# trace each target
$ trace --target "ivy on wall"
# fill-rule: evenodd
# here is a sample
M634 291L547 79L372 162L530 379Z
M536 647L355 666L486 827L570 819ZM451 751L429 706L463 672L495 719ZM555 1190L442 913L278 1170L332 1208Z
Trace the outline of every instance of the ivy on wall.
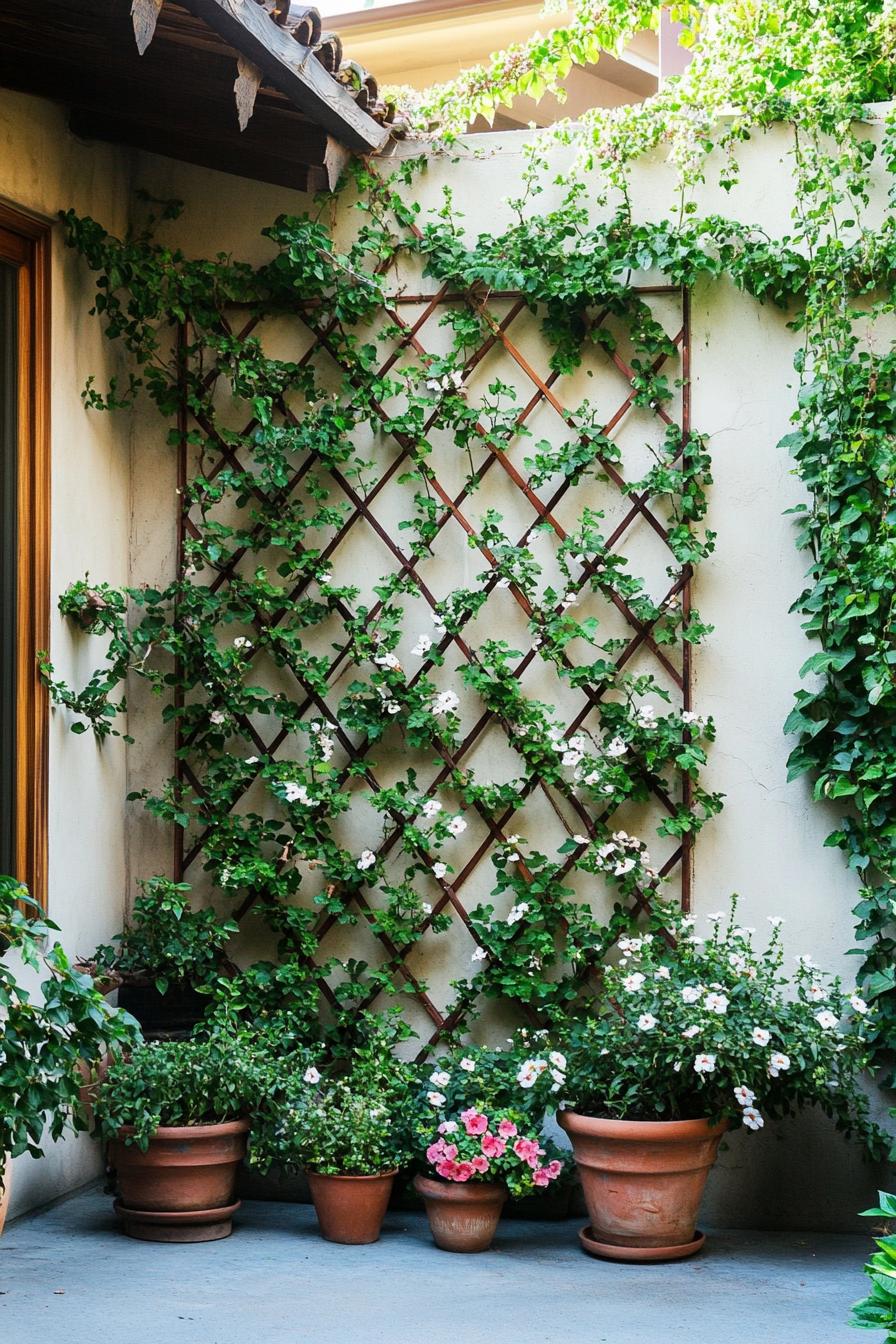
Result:
M177 725L182 771L144 803L156 817L184 828L187 851L242 917L252 910L279 939L279 956L298 968L301 994L312 978L338 1014L371 1004L378 994L412 993L432 1011L431 1038L463 1030L490 997L543 1024L562 1019L632 909L646 908L721 800L700 782L713 724L673 700L676 649L702 640L708 629L680 594L713 541L703 527L710 462L703 439L675 422L677 341L628 275L632 258L617 222L595 231L577 190L546 218L519 208L518 221L499 237L466 238L453 202L422 223L400 192L420 165L406 165L392 183L359 168L355 188L362 222L352 247L340 254L319 218L281 218L267 231L277 254L264 266L189 260L144 236L120 242L92 221L66 215L67 236L98 275L96 308L110 338L123 340L134 362L130 387L86 393L93 407L114 409L144 390L166 419L188 410L171 443L185 437L193 468L184 487L184 571L163 590L115 590L85 581L63 595L61 609L109 640L107 663L78 691L44 668L55 699L100 737L118 732L125 677L136 672L158 690L163 718ZM511 291L538 317L552 381L538 397L558 411L549 439L529 428L528 393L487 360L509 323L494 295ZM619 383L617 421L633 415L655 436L647 472L631 477L606 409L589 400L565 406L557 395L583 363L606 368ZM607 482L627 513L662 537L668 579L660 595L635 573L596 504L595 481ZM394 268L422 267L437 291L461 295L441 311L439 354L428 354L396 310ZM412 955L417 943L465 924L467 972L437 1009ZM437 578L451 524L459 524L481 567L464 583ZM296 318L313 339L301 358L273 357L264 323ZM380 940L381 960L326 950L331 930L357 925ZM494 466L530 518L524 533L493 505L485 477ZM660 800L653 847L666 848L665 864L616 814ZM364 567L384 555L388 570L363 583L345 549L355 519L362 523ZM467 909L460 888L483 857L494 865L490 897ZM489 724L509 749L501 766L472 750ZM581 898L582 880L611 894L604 910ZM387 489L402 515L387 528L378 515ZM526 805L547 799L549 822L527 819ZM628 623L627 634L606 625L605 608ZM669 282L678 305L682 265ZM633 656L646 649L658 675ZM660 234L640 243L662 253Z

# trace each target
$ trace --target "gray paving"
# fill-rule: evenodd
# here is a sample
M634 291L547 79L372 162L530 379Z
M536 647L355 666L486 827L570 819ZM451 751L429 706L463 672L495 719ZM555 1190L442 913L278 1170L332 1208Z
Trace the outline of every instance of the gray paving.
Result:
M434 1249L422 1214L389 1214L380 1243L362 1248L339 1247L320 1240L310 1206L245 1202L230 1240L204 1245L158 1246L130 1240L118 1233L109 1198L94 1189L10 1225L0 1243L0 1341L4 1344L336 1344L632 1344L863 1344L878 1344L882 1335L852 1330L845 1324L850 1303L865 1291L861 1267L869 1242L859 1236L716 1231L699 1257L679 1264L638 1267L593 1261L579 1251L575 1223L503 1221L493 1252L461 1257Z

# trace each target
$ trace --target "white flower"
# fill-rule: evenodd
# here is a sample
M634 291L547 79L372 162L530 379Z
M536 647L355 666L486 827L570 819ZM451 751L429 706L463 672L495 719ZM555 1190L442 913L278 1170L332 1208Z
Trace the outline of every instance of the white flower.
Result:
M745 1126L753 1131L757 1131L764 1126L764 1120L760 1113L752 1106L746 1106L742 1113L742 1119Z
M671 973L668 967L664 966L660 966L655 973L655 979L668 980L671 978Z
M284 787L284 795L287 802L294 803L299 802L302 806L311 807L316 805L316 801L311 798L307 791L307 787L294 781L288 781Z
M244 636L239 636L234 639L233 644L236 649L252 649L252 641Z
M763 1047L768 1045L770 1040L770 1031L757 1027L752 1030L752 1040L754 1044Z
M399 713L401 707L398 701L392 700L387 700L384 705L386 712L391 715L395 715Z
M865 1015L868 1011L868 1005L859 995L855 994L850 997L849 1001L855 1012L860 1015Z
M606 754L613 758L619 758L626 754L628 749L627 745L623 739L617 736L613 738L606 748Z
M639 991L645 982L645 975L639 972L634 972L623 978L622 983L623 988L629 993L633 993Z
M638 708L636 723L644 730L654 730L657 726L654 707L648 703Z
M456 1132L458 1128L457 1122L449 1120L442 1123L439 1127L439 1132L445 1134L452 1134Z
M523 919L530 909L529 903L521 902L513 907L508 914L506 922L511 926Z
M777 928L781 926L784 921L782 917L778 916L768 916L767 919L770 924L773 928Z
M707 1010L721 1015L726 1013L729 1005L729 999L723 994L715 993L711 993L706 995L704 1003Z
M419 635L416 643L411 651L413 656L422 657L426 655L432 647L433 641L428 635L422 634Z
M572 838L573 842L578 845L587 845L589 841L588 837L579 833L575 833Z
M476 1068L476 1063L471 1057L463 1057L459 1063L459 1067L463 1070L469 1073L475 1072Z
M363 851L357 862L356 866L359 870L363 871L373 866L376 862L376 855L368 849Z
M561 1071L565 1071L567 1067L567 1059L561 1052L553 1051L548 1056L549 1062L553 1067Z
M214 710L210 716L210 721L212 724L219 725L223 724L226 720L226 714L220 710Z
M700 987L692 986L685 986L681 992L681 996L684 1003L689 1004L693 1004L697 1002L701 995L701 991Z
M395 653L388 652L383 654L375 656L373 660L375 664L393 670L401 670L401 664Z
M320 585L329 585L332 581L332 572L327 571L317 576Z
M432 712L437 716L452 713L456 711L460 703L458 694L451 690L446 690L438 694L432 702Z
M815 963L812 957L806 953L797 957L796 960L798 965L803 968L810 969L815 968Z
M640 1015L637 1022L639 1029L646 1031L653 1030L657 1024L657 1020L651 1013L647 1012Z
M736 1100L741 1107L747 1107L751 1106L755 1100L755 1095L750 1089L742 1085L734 1088L733 1093Z
M448 830L453 837L458 838L467 828L467 823L464 818L458 815L451 819L447 826Z
M699 1033L700 1029L698 1025L691 1025L683 1030L682 1034L686 1039L691 1039Z
M832 1030L836 1028L838 1024L838 1020L835 1014L829 1010L823 1010L817 1014L815 1019L824 1030Z
M423 804L421 811L423 816L428 820L433 819L442 809L442 803L436 799L428 798Z
M708 1074L715 1071L716 1057L710 1054L700 1054L695 1058L694 1065L694 1071L699 1074Z
M554 1086L551 1089L552 1093L556 1091L566 1082L566 1074L555 1068L551 1068L551 1076L554 1082Z
M331 758L334 748L333 739L322 731L317 738L322 759L326 762Z
M618 862L614 867L613 871L615 876L623 876L632 870L636 866L636 862L633 858L629 857Z
M304 1073L303 1078L306 1083L313 1085L317 1084L320 1080L321 1076L317 1069L313 1066L309 1066Z
M708 922L715 923L721 922L725 917L724 912L714 912L706 915Z
M818 984L812 984L807 991L807 998L813 1002L821 1002L826 996L826 992L823 986Z
M504 577L500 577L496 585L496 589L505 589L509 588L511 582L510 578Z
M427 916L431 914L433 908L431 904L427 902L421 902L421 908L422 912Z
M443 879L447 873L447 865L442 862L436 862L433 866L432 873L438 879Z
M445 1104L446 1098L440 1091L430 1091L427 1095L427 1099L430 1105L435 1108L439 1108Z
M535 1067L535 1062L531 1060L527 1060L521 1067L516 1076L517 1083L524 1089L528 1089L535 1085L539 1076L540 1071Z
M784 1072L790 1068L790 1059L787 1055L780 1052L776 1052L771 1055L769 1062L768 1070L770 1077L778 1077L780 1072Z
M582 753L576 751L568 750L562 754L562 764L567 767L575 767L582 761Z
M485 949L480 946L474 950L471 959L474 962L479 962L485 960L488 954Z
M255 765L259 763L259 758L256 756L252 756L245 759L245 763L249 765Z
M446 1073L440 1069L436 1069L435 1073L430 1074L429 1081L437 1087L447 1087L451 1080L451 1073Z

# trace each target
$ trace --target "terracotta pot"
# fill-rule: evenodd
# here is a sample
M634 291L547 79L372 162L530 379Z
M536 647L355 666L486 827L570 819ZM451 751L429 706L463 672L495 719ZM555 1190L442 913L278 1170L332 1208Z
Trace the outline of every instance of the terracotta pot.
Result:
M507 1195L506 1188L500 1184L487 1182L455 1183L438 1181L419 1175L414 1178L414 1188L424 1201L434 1241L443 1250L457 1252L481 1252L490 1249Z
M397 1170L371 1176L325 1175L310 1171L306 1173L322 1236L329 1241L350 1245L370 1244L378 1240Z
M12 1158L6 1157L3 1161L0 1177L2 1181L2 1188L0 1188L0 1235L2 1235L9 1206L12 1171Z
M121 1138L110 1144L110 1162L116 1169L121 1198L117 1206L127 1233L142 1239L190 1241L217 1239L230 1233L230 1219L235 1208L234 1193L237 1169L246 1151L249 1120L237 1120L219 1124L159 1128L145 1152L122 1141L133 1129L125 1126L119 1132ZM141 1212L151 1216L141 1219Z
M704 1237L696 1232L696 1221L708 1173L716 1159L718 1147L727 1126L726 1120L712 1127L707 1120L661 1121L627 1121L595 1118L561 1110L557 1121L570 1135L590 1219L590 1227L583 1232L582 1245L591 1253L617 1259L647 1259L680 1258L699 1249Z

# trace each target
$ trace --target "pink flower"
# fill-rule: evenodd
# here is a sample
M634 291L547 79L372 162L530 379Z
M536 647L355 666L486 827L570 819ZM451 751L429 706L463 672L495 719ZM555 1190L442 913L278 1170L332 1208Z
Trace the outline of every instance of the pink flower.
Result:
M477 1136L485 1133L488 1128L488 1120L486 1116L478 1112L473 1108L461 1114L461 1119L464 1124L466 1132L469 1136Z
M530 1162L532 1158L537 1159L541 1151L538 1144L535 1140L519 1137L513 1145L513 1151L520 1160L524 1162Z
M467 1182L474 1174L476 1169L471 1162L462 1161L455 1164L453 1179L458 1182Z
M533 1184L538 1187L545 1187L549 1185L551 1179L545 1168L536 1168L533 1175Z
M458 1150L457 1146L453 1144L445 1145L444 1150L444 1156L446 1160L453 1161L457 1158Z
M498 1132L501 1137L506 1139L515 1136L518 1132L517 1127L511 1120L503 1119L498 1126Z
M506 1147L506 1140L498 1137L487 1132L482 1138L481 1145L483 1154L488 1158L499 1158L504 1154Z
M563 1162L555 1159L550 1162L544 1169L546 1172L550 1180L556 1179L560 1174L563 1168Z
M426 1151L426 1159L430 1164L435 1165L445 1158L445 1144L443 1139L440 1139L428 1147Z
M455 1172L458 1164L453 1161L447 1160L443 1160L436 1168L437 1174L444 1179L451 1180L455 1179Z
M481 1174L489 1171L489 1163L486 1157L482 1155L476 1155L471 1160L470 1164L476 1172Z

